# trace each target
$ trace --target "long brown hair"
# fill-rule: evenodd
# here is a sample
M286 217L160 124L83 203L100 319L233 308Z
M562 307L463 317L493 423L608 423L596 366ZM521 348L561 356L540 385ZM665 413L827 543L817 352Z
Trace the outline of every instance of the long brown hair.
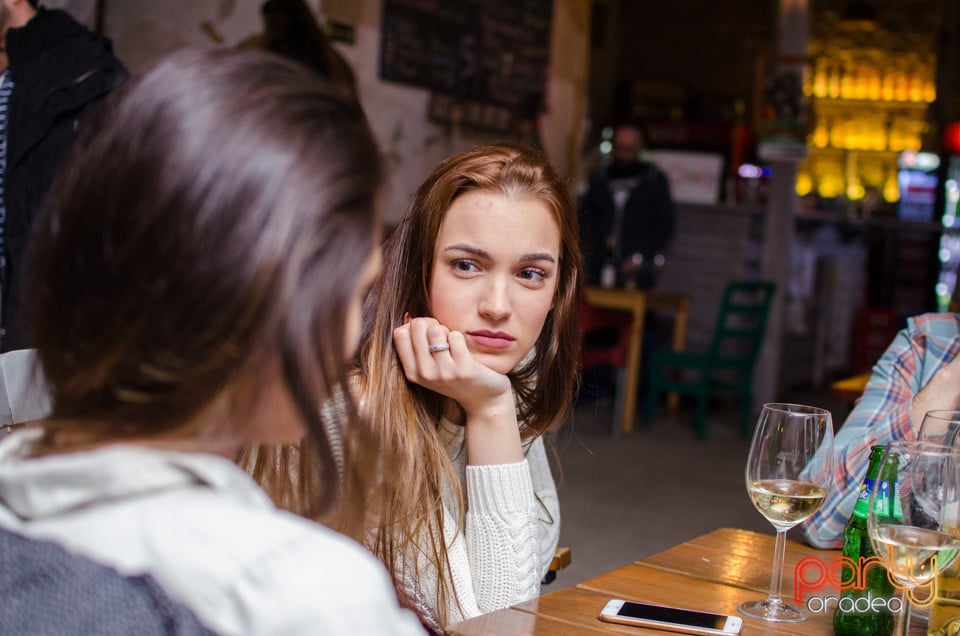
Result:
M328 433L321 424L318 406L344 382L343 342L346 310L366 261L379 240L374 198L382 178L377 146L359 109L306 69L269 54L221 49L183 49L148 69L117 92L80 136L35 226L27 260L30 337L52 390L53 410L36 453L59 452L132 438L189 443L205 433L208 411L226 394L232 407L255 405L263 387L282 387L308 431L317 480L308 507L314 515L334 504L341 484ZM343 478L350 493L365 493L369 467L347 460ZM234 432L244 426L242 409L227 420ZM363 453L364 444L356 440L347 449ZM362 437L362 426L345 427Z
M504 194L509 197L532 197L546 204L559 228L561 240L556 297L534 349L509 375L517 398L521 436L526 441L542 434L568 410L575 380L579 339L576 320L581 260L574 208L568 189L542 155L531 149L512 145L495 145L475 148L443 161L419 188L398 227L385 244L383 271L365 307L365 333L359 353L359 395L372 415L392 471L385 480L386 497L373 548L392 574L399 594L410 596L404 585L403 561L423 575L417 555L424 554L438 577L436 606L442 621L448 610L449 565L444 537L442 494L449 487L460 504L460 528L464 514L458 478L438 432L446 398L406 380L393 346L392 334L406 316L431 315L429 296L436 240L446 212L457 198L467 192L481 190Z

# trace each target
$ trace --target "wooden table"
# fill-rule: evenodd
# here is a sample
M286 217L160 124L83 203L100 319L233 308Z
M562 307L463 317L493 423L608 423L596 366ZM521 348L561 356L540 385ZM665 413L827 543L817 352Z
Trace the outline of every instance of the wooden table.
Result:
M453 625L448 632L459 636L504 635L523 633L548 636L619 634L631 635L662 634L666 632L602 622L597 617L601 608L612 598L678 606L714 613L738 615L737 607L742 601L767 597L773 558L774 536L742 530L723 528L698 537L662 552L567 588L558 590L520 604ZM743 636L773 634L787 636L819 636L832 634L833 605L824 613L810 613L810 618L802 623L769 623L744 617ZM794 604L794 568L801 559L812 556L819 557L825 564L840 555L840 551L814 549L796 542L788 541L784 566L783 599ZM826 587L806 595L839 596L835 587Z
M643 329L646 310L666 310L675 312L673 348L678 351L683 350L685 344L689 304L689 297L683 293L647 290L610 289L598 287L585 287L585 300L593 306L610 309L616 309L631 312L632 319L626 371L621 431L627 433L632 431L635 417L637 392L641 374L641 357L643 342ZM670 408L676 408L677 396L670 396Z

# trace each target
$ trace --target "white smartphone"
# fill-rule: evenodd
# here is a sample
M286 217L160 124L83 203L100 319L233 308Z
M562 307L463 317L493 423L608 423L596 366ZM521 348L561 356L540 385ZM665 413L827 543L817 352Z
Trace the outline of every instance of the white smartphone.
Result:
M723 636L740 634L743 622L739 617L715 614L673 607L654 605L615 599L609 601L601 611L599 616L600 620L622 624L655 628L660 630L707 636Z

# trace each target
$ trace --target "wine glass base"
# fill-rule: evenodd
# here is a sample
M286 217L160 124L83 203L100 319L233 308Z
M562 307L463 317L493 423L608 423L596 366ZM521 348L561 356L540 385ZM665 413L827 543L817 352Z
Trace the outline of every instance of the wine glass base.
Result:
M804 610L786 604L781 601L766 599L744 602L738 608L739 613L748 617L771 622L799 623L807 620L808 616Z

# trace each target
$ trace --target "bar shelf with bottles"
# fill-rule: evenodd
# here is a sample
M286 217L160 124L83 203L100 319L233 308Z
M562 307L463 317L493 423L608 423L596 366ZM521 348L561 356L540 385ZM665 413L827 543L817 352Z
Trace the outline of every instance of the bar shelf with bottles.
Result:
M839 52L833 57L816 58L804 88L811 105L812 123L808 140L808 158L798 166L797 193L801 196L814 194L823 199L843 197L852 204L865 199L872 191L889 204L896 203L900 198L897 161L903 151L921 151L923 137L927 130L926 114L928 106L936 97L933 63L918 56L908 56L903 59L885 59L875 51L861 59L849 52Z

